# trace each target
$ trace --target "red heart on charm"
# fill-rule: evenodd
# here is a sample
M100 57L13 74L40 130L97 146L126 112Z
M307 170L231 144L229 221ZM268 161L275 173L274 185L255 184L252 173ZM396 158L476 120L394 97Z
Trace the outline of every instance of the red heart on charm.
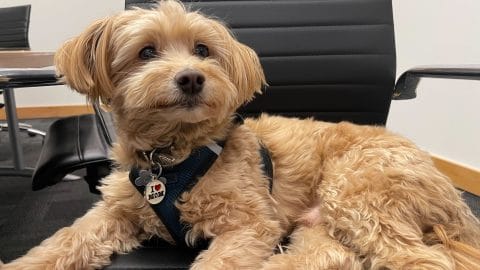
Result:
M161 185L159 184L157 185L155 185L155 190L158 191L161 189Z

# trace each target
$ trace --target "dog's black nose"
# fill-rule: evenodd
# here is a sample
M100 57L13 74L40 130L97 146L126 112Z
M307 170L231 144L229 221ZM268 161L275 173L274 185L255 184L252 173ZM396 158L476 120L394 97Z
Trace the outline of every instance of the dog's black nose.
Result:
M175 80L180 89L185 93L188 94L192 95L197 94L202 91L204 85L205 79L204 74L203 76L200 72L193 70L186 70L180 72L175 76Z

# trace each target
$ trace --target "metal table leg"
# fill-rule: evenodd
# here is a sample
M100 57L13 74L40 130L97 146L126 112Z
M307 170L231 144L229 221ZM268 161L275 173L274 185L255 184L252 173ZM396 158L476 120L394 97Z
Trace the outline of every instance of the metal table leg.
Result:
M8 125L9 139L11 145L13 156L13 168L0 168L0 175L10 175L27 176L31 176L33 170L25 168L23 153L19 131L18 118L17 118L15 98L14 93L12 88L4 88L3 91L5 106L6 116Z

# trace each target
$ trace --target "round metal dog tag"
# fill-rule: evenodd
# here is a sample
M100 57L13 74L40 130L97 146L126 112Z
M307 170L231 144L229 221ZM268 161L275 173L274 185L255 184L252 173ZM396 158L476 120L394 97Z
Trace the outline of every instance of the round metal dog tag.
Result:
M164 198L166 193L166 188L164 183L156 179L151 181L145 186L145 188L144 195L147 201L151 204L157 204L161 202Z

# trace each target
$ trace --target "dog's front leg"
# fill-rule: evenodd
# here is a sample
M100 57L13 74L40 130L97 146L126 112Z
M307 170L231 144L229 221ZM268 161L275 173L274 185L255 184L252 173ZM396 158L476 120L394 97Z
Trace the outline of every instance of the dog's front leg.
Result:
M278 236L266 233L261 234L252 228L242 228L237 230L226 232L214 238L211 243L208 249L200 253L191 267L192 270L240 269L258 269L267 258L272 255L274 247L278 241Z
M140 229L128 219L121 211L114 208L108 207L107 203L101 201L93 208L82 217L76 220L72 226L63 228L57 232L51 237L45 240L38 246L32 249L24 256L0 268L4 270L17 269L28 270L71 269L95 269L107 265L113 252L126 252L139 245L137 237Z

